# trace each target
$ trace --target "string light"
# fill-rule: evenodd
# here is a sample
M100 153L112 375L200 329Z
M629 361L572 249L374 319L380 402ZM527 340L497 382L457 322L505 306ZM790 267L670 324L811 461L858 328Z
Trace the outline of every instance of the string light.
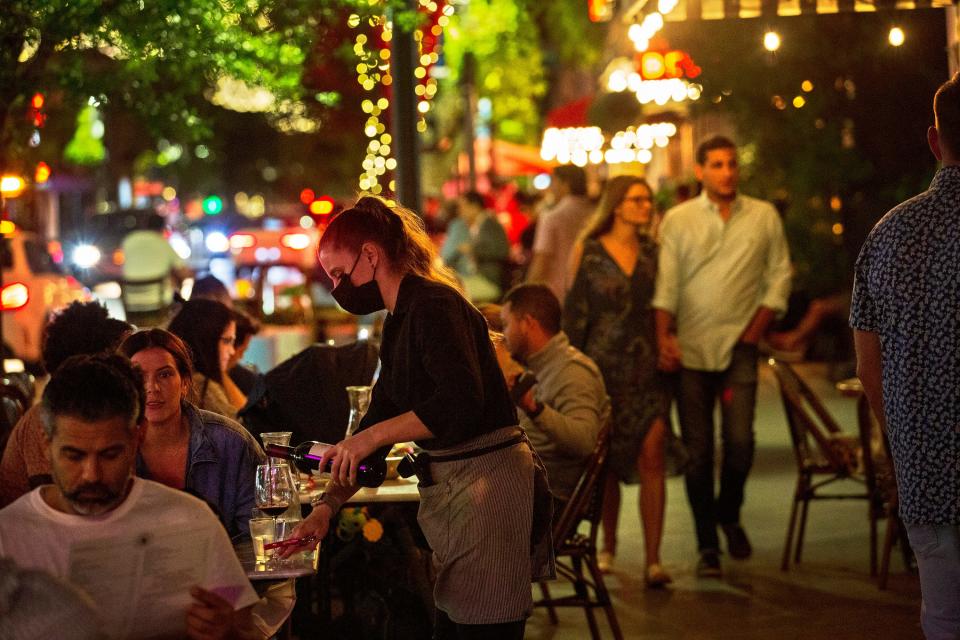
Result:
M549 128L545 131L541 146L541 157L547 161L555 161L561 164L573 164L579 166L602 163L615 164L632 162L649 163L653 157L652 149L666 147L670 140L677 132L677 126L669 121L630 127L613 135L606 148L604 135L599 127L567 128Z
M366 98L361 103L361 110L369 116L363 127L368 141L358 185L360 189L378 194L384 191L380 181L388 172L396 169L397 161L390 156L392 137L386 130L387 112L390 107L389 88L393 83L391 64L392 23L383 16L373 16L363 21L358 14L351 14L346 24L354 29L372 28L372 33L359 33L355 36L353 50L357 60L356 71L358 84L369 94L387 93L386 96ZM417 81L413 91L417 97L416 130L421 133L427 130L426 114L431 110L430 100L438 93L437 80L430 76L430 68L440 60L440 38L455 8L441 0L418 0L418 10L429 18L412 34L417 47L416 66L412 72ZM370 6L386 6L382 0L369 0ZM388 189L393 192L394 180L388 180Z

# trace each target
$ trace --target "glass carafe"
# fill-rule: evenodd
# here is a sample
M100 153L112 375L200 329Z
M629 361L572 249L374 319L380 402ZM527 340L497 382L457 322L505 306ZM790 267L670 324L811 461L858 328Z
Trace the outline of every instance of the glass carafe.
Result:
M292 436L292 432L288 431L280 432L265 432L260 434L261 439L265 447L270 444L274 444L288 446ZM282 467L290 477L289 478L290 483L295 489L299 490L299 473L285 460L281 458L269 457L267 460L268 464L275 467ZM301 509L298 501L293 501L287 510L280 517L280 522L288 522L297 523L301 518Z
M350 405L350 412L345 437L349 437L355 433L359 426L361 421L367 410L369 405L372 386L347 386L346 389Z

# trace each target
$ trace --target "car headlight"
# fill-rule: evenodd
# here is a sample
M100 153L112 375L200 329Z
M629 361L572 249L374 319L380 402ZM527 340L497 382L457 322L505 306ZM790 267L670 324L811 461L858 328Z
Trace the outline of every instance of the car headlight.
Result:
M83 244L75 247L72 253L72 260L75 266L84 269L88 269L94 267L101 260L101 251L95 246L87 244Z

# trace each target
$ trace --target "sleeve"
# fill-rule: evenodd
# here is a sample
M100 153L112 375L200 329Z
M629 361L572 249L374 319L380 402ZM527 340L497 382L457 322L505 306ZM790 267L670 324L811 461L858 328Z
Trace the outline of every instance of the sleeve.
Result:
M247 577L225 530L210 512L201 512L200 516L206 521L205 526L210 533L211 541L207 562L205 581L201 587L218 595L232 604L235 611L256 604L260 599Z
M440 256L446 266L453 267L460 256L459 246L464 240L461 230L463 224L460 219L455 219L449 224L443 244L440 250Z
M470 331L465 312L456 301L448 298L431 298L429 304L421 303L411 310L411 320L415 328L411 353L418 354L428 383L415 391L419 396L412 399L410 408L435 436L440 439L455 431L475 432L479 425L484 404L484 392L479 359L479 347L476 342L477 338Z
M873 243L872 244L872 233L865 242L855 264L854 273L854 281L849 322L851 328L862 331L879 332L881 327L880 316L876 301L870 292L868 274L870 269Z
M602 426L607 395L602 383L585 367L574 362L567 366L564 372L566 379L554 398L554 405L545 405L541 414L531 420L563 451L573 456L587 457L592 453Z
M535 230L533 246L533 252L548 254L552 253L555 245L552 219L555 217L546 211L537 223Z
M771 204L769 213L771 217L770 232L770 244L767 257L767 262L763 276L763 296L759 305L774 310L779 316L786 312L791 285L792 269L788 247L782 223L779 215Z
M257 466L265 462L266 457L258 442L247 432L238 433L238 437L243 439L243 443L240 448L240 459L236 467L237 471L234 483L236 489L235 508L233 514L222 514L226 517L230 517L236 535L245 538L249 537L249 521L253 509L256 505L256 497L255 482ZM239 424L236 429L244 429Z
M0 460L0 507L5 507L30 490L26 464L23 453L22 438L25 429L26 417L24 415L14 426Z
M679 247L675 217L668 212L660 228L660 242L654 295L651 302L652 307L676 315L679 299L680 272Z
M562 315L562 326L571 344L582 351L585 345L589 332L589 300L590 286L589 277L581 259L581 263L577 271L573 283L565 298Z

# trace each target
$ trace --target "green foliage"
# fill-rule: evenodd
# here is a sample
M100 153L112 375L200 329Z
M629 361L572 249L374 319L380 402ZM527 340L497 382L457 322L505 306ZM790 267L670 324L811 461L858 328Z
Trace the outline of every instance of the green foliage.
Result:
M327 4L319 0L64 0L6 0L0 34L0 166L22 153L30 128L23 115L30 96L37 91L60 96L63 102L78 108L92 96L105 105L111 105L135 112L154 136L190 140L208 133L195 97L210 91L221 74L270 90L279 102L300 98L302 65L315 27Z
M87 104L80 112L77 118L77 126L73 137L64 150L64 158L73 164L80 165L93 166L102 163L107 152L102 142L102 129L99 136L95 135L94 129L99 121L99 117L96 107Z
M522 143L536 142L540 134L539 101L546 91L543 55L539 43L540 31L524 3L517 0L480 0L461 6L451 20L444 39L446 62L452 72L443 89L449 94L456 94L459 75L465 54L472 53L476 59L476 84L478 96L490 98L493 106L492 122L500 138Z

